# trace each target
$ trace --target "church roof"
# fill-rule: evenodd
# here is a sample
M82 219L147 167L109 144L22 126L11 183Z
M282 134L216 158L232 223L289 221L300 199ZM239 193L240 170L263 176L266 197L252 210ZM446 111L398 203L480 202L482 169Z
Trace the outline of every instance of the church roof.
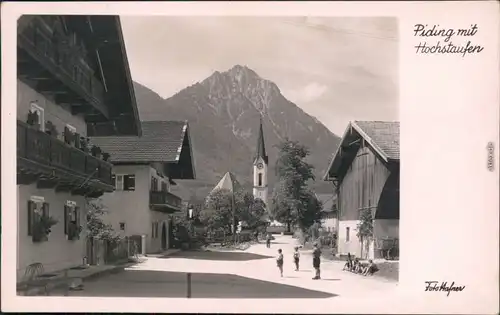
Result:
M228 190L232 192L237 191L241 189L241 184L236 180L235 175L230 172L226 172L225 174L219 182L214 188L212 191L213 192L221 189Z
M263 131L262 116L260 119L259 136L258 134L257 145L257 149L255 159L256 161L259 157L262 158L265 162L267 165L268 161L268 157L266 153L264 139Z

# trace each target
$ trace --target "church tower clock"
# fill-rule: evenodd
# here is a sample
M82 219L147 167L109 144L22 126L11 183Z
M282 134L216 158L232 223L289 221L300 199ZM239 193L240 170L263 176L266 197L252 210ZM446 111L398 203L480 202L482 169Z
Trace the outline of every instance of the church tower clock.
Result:
M268 170L268 157L266 153L264 141L263 129L262 120L261 116L260 121L259 133L257 141L257 146L256 153L253 164L253 196L257 199L261 199L268 207L268 184L267 180Z

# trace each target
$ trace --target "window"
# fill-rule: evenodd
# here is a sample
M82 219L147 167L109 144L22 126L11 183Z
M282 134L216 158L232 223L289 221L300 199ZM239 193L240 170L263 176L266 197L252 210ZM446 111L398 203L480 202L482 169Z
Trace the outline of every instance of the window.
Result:
M161 190L165 192L169 191L168 190L167 184L166 182L162 182L161 185Z
M67 237L68 240L77 239L79 239L79 236L74 235L70 235L70 229L78 229L80 226L80 214L79 207L77 207L75 202L71 201L67 201L65 206L64 207L64 232Z
M158 191L158 179L156 177L152 176L151 179L151 190L154 191Z
M112 177L112 182L115 187L116 190L130 191L134 191L135 189L135 175L127 174L129 175L123 175L113 174Z
M35 224L40 221L42 217L49 217L49 204L42 199L38 199L32 198L33 199L28 201L28 227L27 231L28 236L33 236L33 229Z
M152 225L152 238L154 239L158 238L158 229L159 223L157 222L153 222Z
M38 115L38 122L40 129L40 130L44 131L45 129L45 128L44 109L45 108L43 108L34 102L33 101L30 105L30 109L32 112L36 112Z
M346 242L349 242L350 240L350 227L346 227Z
M258 186L262 186L262 173L259 173L258 176Z
M135 189L135 175L124 175L124 186L123 190L130 191L134 191Z
M125 229L125 223L124 222L120 222L119 224L120 228L120 230L124 231Z

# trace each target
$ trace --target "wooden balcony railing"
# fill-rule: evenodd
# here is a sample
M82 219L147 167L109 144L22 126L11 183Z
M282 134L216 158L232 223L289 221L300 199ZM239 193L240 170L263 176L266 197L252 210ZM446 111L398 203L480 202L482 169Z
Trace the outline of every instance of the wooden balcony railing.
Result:
M112 185L111 175L112 173L112 164L97 158L87 153L69 145L58 139L57 139L18 120L17 123L17 156L43 165L53 167L60 170L86 178L96 179L105 184Z
M56 29L51 31L45 17L35 17L18 33L18 44L36 58L38 62L42 64L46 67L62 82L75 92L99 109L104 108L104 85L95 77L96 70L91 68L87 55L85 50L90 49L83 46L82 41L78 37L79 34L66 34Z
M180 211L182 206L182 199L179 197L171 193L164 191L150 191L150 205L156 207L164 207L169 208L174 211Z

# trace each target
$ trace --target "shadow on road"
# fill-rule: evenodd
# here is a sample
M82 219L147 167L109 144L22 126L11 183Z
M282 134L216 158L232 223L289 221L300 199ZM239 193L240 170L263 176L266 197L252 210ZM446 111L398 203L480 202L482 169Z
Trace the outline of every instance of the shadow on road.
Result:
M246 261L253 260L266 259L274 256L268 256L251 253L239 252L212 251L181 251L167 256L161 256L157 258L164 258L162 259L175 258L195 259L204 260L211 260L234 261Z
M187 274L183 272L170 272L146 270L124 270L124 271L84 283L84 290L72 292L70 296L117 297L157 297L182 298L187 297ZM252 298L256 299L273 298L288 298L292 299L309 298L330 298L338 295L329 293L301 288L283 284L249 278L230 274L191 273L191 298L220 298L233 299Z

